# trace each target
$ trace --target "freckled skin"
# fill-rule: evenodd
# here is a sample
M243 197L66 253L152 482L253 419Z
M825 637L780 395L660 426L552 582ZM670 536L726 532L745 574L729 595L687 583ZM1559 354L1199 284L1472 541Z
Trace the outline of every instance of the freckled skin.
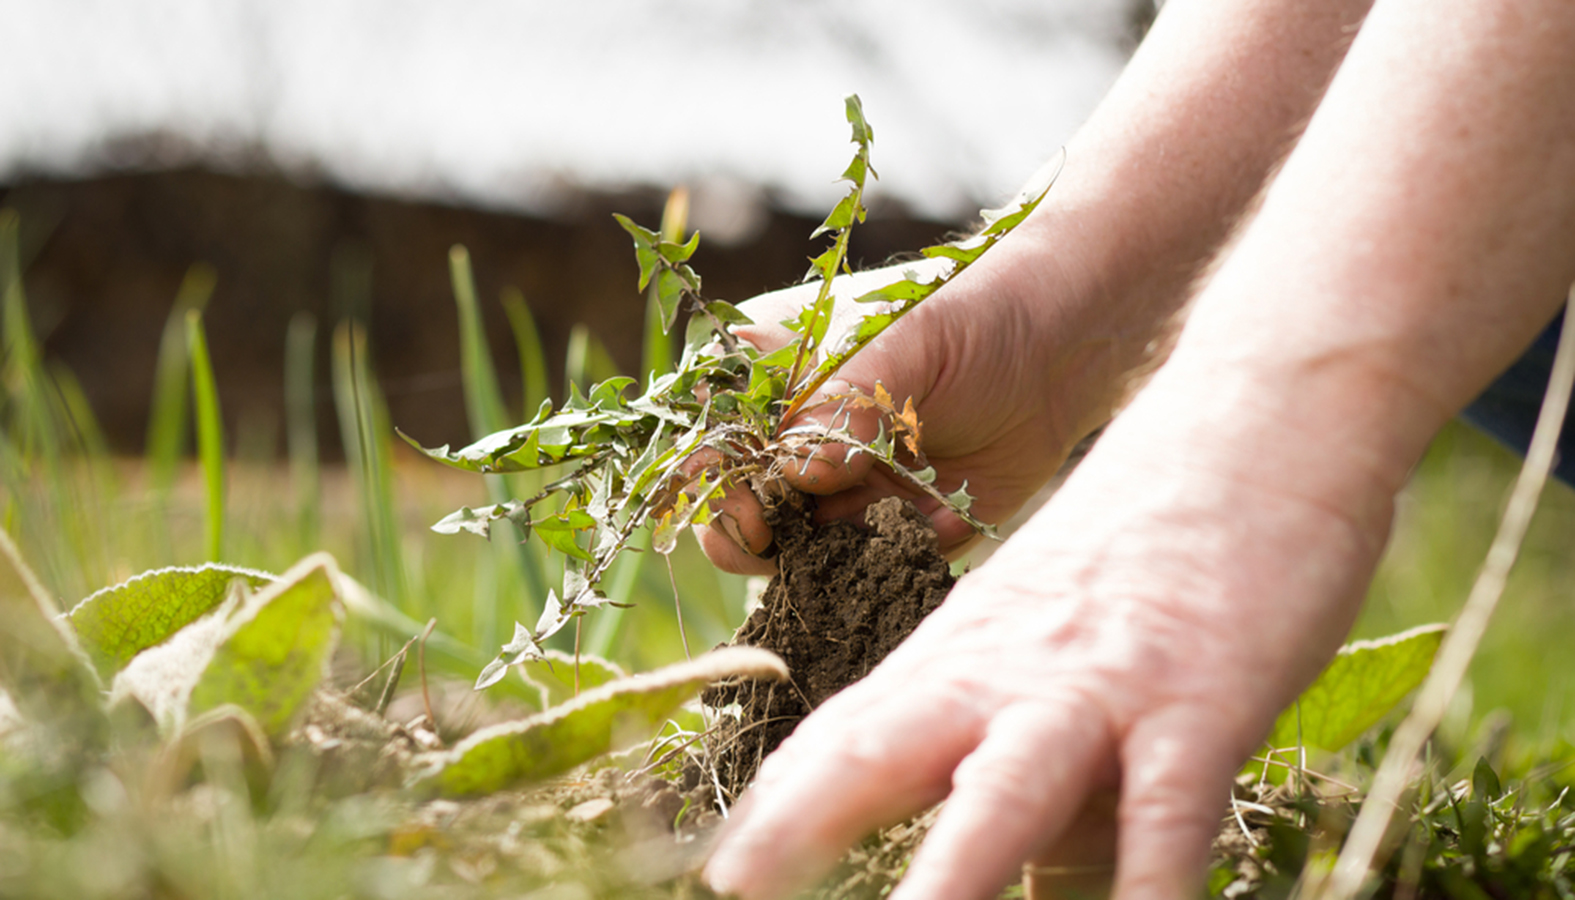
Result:
M1033 862L1032 898L1058 896L1057 869L1115 862L1111 885L1118 900L1194 896L1234 773L1279 712L1330 658L1353 619L1389 530L1394 495L1435 430L1510 362L1555 313L1575 270L1575 4L1555 0L1247 0L1169 0L1128 70L1068 149L1067 167L1050 200L993 253L854 359L840 375L853 385L915 399L928 456L947 485L967 478L984 520L998 519L1024 501L1076 443L1127 398L1148 351L1187 312L1169 359L1126 406L1059 494L864 681L830 699L785 742L732 815L705 874L716 888L755 900L782 897L821 874L862 834L946 798L947 804L893 898L990 898ZM822 514L848 516L894 484L864 459L845 467L826 457L788 479L823 496ZM752 549L768 544L751 523L757 507L729 497L731 525L707 531L702 545L721 566L757 571L770 567L726 537L733 527ZM756 322L778 322L802 296L784 292L745 304ZM739 332L766 348L785 339L772 325ZM955 548L967 539L943 519L942 541ZM1218 254L1206 280L1193 290L1194 273Z

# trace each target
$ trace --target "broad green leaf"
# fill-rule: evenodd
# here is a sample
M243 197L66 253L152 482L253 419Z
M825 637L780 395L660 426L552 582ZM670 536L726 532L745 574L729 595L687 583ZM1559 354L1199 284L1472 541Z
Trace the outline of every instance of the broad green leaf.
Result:
M322 679L328 660L336 646L343 615L337 592L337 567L327 553L311 556L280 576L274 583L247 599L228 619L211 656L192 688L185 715L194 716L229 703L246 710L270 737L281 737Z
M65 617L100 676L108 683L136 654L161 643L187 625L217 608L231 592L237 580L256 590L273 581L271 574L232 566L210 564L195 568L179 567L148 571L116 586L100 590L79 603Z
M1338 751L1371 727L1425 679L1448 626L1426 625L1378 640L1356 642L1342 648L1332 663L1299 699L1301 744L1328 751ZM1298 711L1295 705L1280 715L1267 741L1272 748L1295 747L1298 743Z
M542 688L549 708L572 700L575 695L576 663L574 655L550 648L541 659L531 660L520 664L521 675L528 681ZM615 663L597 656L581 654L578 659L579 688L581 693L627 677L627 673Z
M785 680L788 670L774 654L754 648L731 647L650 673L607 683L545 713L477 731L448 752L437 755L430 766L414 778L411 786L418 792L457 797L484 795L557 775L605 754L649 739L661 725L706 684L737 677Z

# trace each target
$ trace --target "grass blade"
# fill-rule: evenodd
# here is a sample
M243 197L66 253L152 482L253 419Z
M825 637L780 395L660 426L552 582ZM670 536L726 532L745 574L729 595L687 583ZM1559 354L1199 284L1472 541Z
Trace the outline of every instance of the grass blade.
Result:
M359 323L346 320L335 329L333 348L333 377L335 398L343 444L361 501L364 527L361 550L372 574L375 591L402 607L408 602L392 484L390 428L385 403L370 374L365 333Z
M449 257L452 284L459 316L459 333L461 349L461 367L467 413L473 437L478 439L487 434L505 429L511 424L505 410L495 367L489 350L476 296L476 290L468 251L461 245L453 245Z
M521 372L523 403L523 421L533 417L543 401L548 398L550 391L547 371L545 350L536 324L522 292L515 288L506 288L502 294L501 301L511 325L519 358Z
M457 244L450 251L450 271L459 319L462 385L473 440L512 425L505 408L496 368L486 340L468 251ZM472 614L473 637L478 646L489 647L498 644L504 623L499 619L499 598L521 595L541 596L546 586L535 551L522 545L523 536L511 521L494 522L492 538L497 581L490 586L478 578ZM483 478L492 504L509 501L512 486L500 475L489 475ZM529 619L540 609L527 608L522 617ZM528 495L535 491L515 491ZM534 323L527 324L534 333Z
M152 484L157 495L167 494L174 480L176 469L187 443L188 349L186 316L189 311L205 309L216 283L216 275L210 266L198 264L189 269L178 292L166 322L158 352L155 372L154 389L146 435L146 456Z
M186 314L187 341L190 357L199 457L205 485L206 503L206 559L217 562L223 559L225 505L224 436L218 395L202 322L202 311L190 308Z
M585 324L576 324L571 331L565 364L566 390L568 384L578 385L582 392L599 382L622 374L604 345Z
M315 360L316 319L302 310L293 316L288 327L285 360L285 395L287 440L290 476L296 496L299 549L304 551L317 546L321 525L321 481L316 421Z

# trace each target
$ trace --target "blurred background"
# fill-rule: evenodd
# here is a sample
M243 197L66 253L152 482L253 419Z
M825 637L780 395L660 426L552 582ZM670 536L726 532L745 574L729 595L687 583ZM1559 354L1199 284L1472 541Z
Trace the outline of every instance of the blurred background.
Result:
M1009 194L1066 140L1113 79L1152 9L1150 0L771 2L728 0L582 3L479 1L445 4L367 0L158 0L130 5L103 0L0 0L9 62L0 101L0 203L20 211L30 306L47 351L75 370L115 449L141 448L160 330L172 299L192 263L210 264L217 279L206 315L227 422L263 443L281 420L279 369L290 315L304 309L326 323L350 314L367 320L395 424L433 444L464 438L456 329L446 261L452 243L469 247L490 333L503 354L508 330L496 300L503 287L520 288L539 323L556 381L572 326L584 321L625 370L637 364L642 305L627 239L608 214L620 210L653 227L668 189L687 184L691 194L689 225L703 234L697 265L712 296L736 301L799 278L810 250L805 237L836 199L849 145L841 98L857 91L876 130L873 224L860 233L856 254L868 263L927 244ZM335 278L364 285L364 297L335 297Z

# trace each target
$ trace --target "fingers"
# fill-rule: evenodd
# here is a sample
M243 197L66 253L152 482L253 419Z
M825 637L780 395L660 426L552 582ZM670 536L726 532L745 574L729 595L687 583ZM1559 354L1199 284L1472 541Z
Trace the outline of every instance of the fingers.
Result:
M1216 836L1235 772L1243 753L1230 736L1233 729L1218 716L1192 706L1175 706L1135 723L1123 746L1123 781L1115 897L1124 900L1168 900L1199 895L1212 840Z
M870 706L864 698L881 696L857 686L833 699L808 719L763 766L760 779L734 811L717 849L705 871L705 878L716 891L756 900L778 899L826 874L849 845L880 825L896 821L936 803L946 792L949 772L980 737L966 710L932 697Z
M1082 807L1113 744L1103 716L1083 703L1024 702L1008 707L993 717L983 742L959 764L952 777L952 793L892 899L993 898L1021 872L1022 863L1058 837Z
M723 519L714 520L713 526L694 526L695 535L703 551L712 564L725 571L743 575L773 575L778 571L776 561L751 554L743 548L743 541L723 526ZM762 520L755 520L768 536L768 548L770 532Z

